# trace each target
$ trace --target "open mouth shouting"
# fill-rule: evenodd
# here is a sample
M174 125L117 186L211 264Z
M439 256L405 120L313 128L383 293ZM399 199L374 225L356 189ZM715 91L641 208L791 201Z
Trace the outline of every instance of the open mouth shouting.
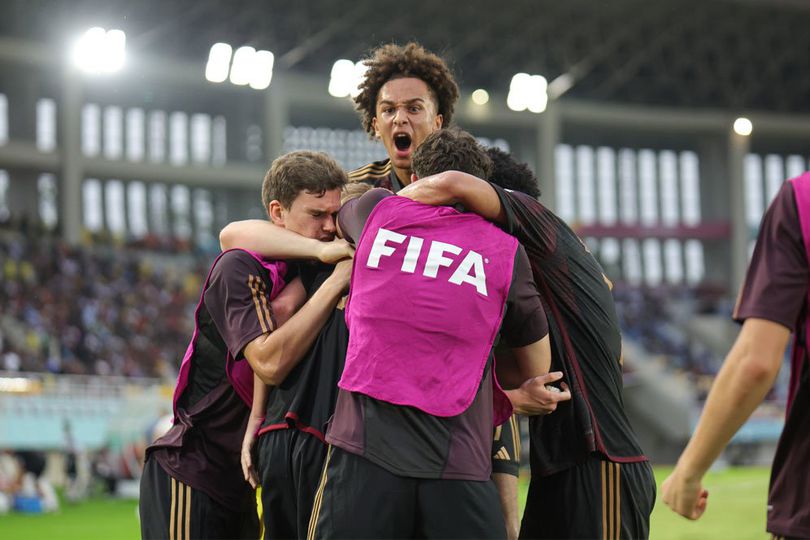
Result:
M406 157L410 154L410 150L412 142L412 138L410 134L404 133L398 133L393 136L393 141L396 148L396 152L398 157Z

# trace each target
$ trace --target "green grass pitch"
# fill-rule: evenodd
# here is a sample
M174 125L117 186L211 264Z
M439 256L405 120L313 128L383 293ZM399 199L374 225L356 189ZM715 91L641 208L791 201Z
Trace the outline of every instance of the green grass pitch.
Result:
M739 540L765 538L765 507L769 475L767 468L731 468L709 474L705 484L710 493L707 513L699 522L690 522L672 513L658 500L651 521L651 539L658 540L732 539ZM0 540L35 540L46 539L73 540L110 540L139 538L137 503L133 501L107 500L96 499L76 505L64 505L59 513L48 515L32 515L10 514L0 517ZM660 493L660 484L670 471L669 467L656 467L656 478ZM521 497L525 497L525 483L522 483Z

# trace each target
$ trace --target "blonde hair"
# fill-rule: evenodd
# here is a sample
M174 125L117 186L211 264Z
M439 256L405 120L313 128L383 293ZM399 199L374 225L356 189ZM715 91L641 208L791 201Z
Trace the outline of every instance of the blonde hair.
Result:
M340 202L341 206L351 200L361 196L373 188L371 185L363 182L351 182L345 184L342 189Z

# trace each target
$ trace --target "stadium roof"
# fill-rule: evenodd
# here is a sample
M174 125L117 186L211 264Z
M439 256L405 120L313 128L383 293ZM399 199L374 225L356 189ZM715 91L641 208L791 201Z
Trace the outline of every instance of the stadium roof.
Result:
M573 84L565 95L591 100L624 103L781 112L785 113L810 112L810 0L475 0L418 1L370 0L349 2L338 0L297 1L281 0L176 1L154 0L85 0L37 2L15 0L0 2L0 36L48 42L58 51L90 25L124 29L127 34L127 53L174 57L204 64L211 44L220 41L270 50L276 54L276 70L296 70L327 75L334 61L340 58L358 59L371 48L384 42L416 40L448 59L465 91L480 87L505 95L512 75L521 71L545 76L550 82L565 74Z

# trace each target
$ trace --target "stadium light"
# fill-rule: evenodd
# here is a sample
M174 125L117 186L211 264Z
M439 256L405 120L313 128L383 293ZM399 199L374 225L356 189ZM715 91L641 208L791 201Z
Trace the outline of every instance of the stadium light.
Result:
M250 87L258 90L266 89L270 84L272 79L274 62L274 56L272 52L264 50L258 50L253 57L253 62L252 75L249 84Z
M545 78L539 75L530 75L526 73L517 73L511 80L509 93L507 97L507 105L511 110L520 111L528 110L534 113L541 113L546 109L548 98L547 90L548 86Z
M738 135L745 136L750 136L753 130L753 125L751 121L747 118L743 117L738 117L735 121L733 125L733 129Z
M205 76L208 81L218 83L224 82L228 77L232 54L232 46L222 42L213 44L210 50L205 72Z
M233 85L246 86L259 90L268 88L272 80L274 61L274 56L272 52L264 50L257 50L250 46L239 47L234 53L231 45L224 43L215 43L210 49L208 61L206 65L205 76L208 81L216 83L224 82L228 78Z
M362 61L356 63L346 59L341 59L334 62L330 75L330 80L328 88L329 94L335 97L341 98L349 96L354 97L359 94L359 86L365 74L367 67Z
M122 30L116 29L106 30L100 27L94 27L87 30L77 42L72 51L73 62L84 72L94 74L118 72L123 66L125 56L126 36Z
M489 100L489 95L487 91L483 89L476 89L472 94L471 98L473 102L477 105L485 105Z
M248 85L251 79L253 66L253 60L256 50L250 46L242 46L236 50L233 57L233 61L230 72L230 83L237 85Z

